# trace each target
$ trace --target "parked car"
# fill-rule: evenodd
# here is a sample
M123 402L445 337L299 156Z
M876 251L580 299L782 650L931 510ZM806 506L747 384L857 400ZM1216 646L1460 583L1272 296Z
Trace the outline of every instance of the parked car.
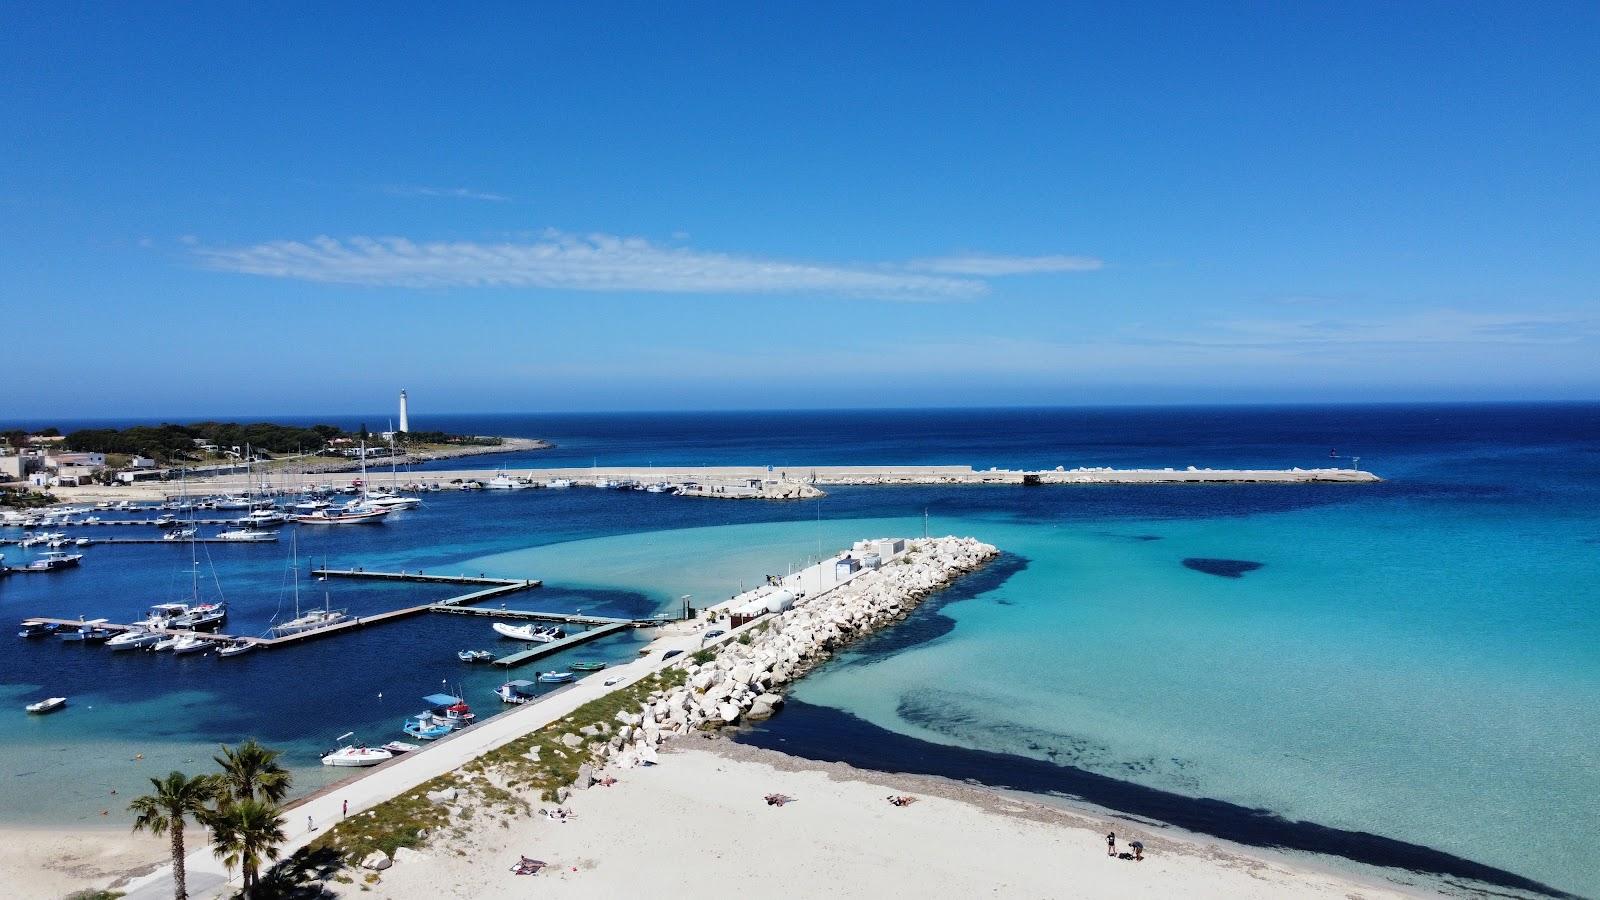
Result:
M706 632L703 637L704 640L711 640L722 636L726 634L725 629L713 629Z
M673 649L665 652L663 656L664 659L669 659L682 654L684 650L678 649Z

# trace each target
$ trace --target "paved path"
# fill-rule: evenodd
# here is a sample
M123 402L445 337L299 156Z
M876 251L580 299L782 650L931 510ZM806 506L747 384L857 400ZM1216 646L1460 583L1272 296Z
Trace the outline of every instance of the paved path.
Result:
M572 713L585 703L629 686L646 677L681 662L693 651L737 639L744 631L765 621L763 616L706 643L700 622L687 622L664 626L661 635L649 645L649 654L624 665L594 673L569 688L521 706L378 767L351 781L328 787L284 808L288 839L280 850L286 859L340 818L345 800L352 814L364 811L436 777L459 768L479 756ZM186 863L191 900L214 897L237 886L208 845L189 852ZM832 557L786 577L784 586L803 591L810 598L824 595L866 573L866 569L839 578ZM126 900L170 900L174 897L170 864L122 886ZM712 608L737 605L749 595L741 595ZM622 681L606 687L605 680L621 675ZM665 652L679 650L682 654L667 660Z

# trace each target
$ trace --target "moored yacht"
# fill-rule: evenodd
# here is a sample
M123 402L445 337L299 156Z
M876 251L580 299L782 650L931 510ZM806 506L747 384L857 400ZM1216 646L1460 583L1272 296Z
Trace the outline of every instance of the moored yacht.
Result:
M501 636L517 640L539 643L550 643L564 636L560 629L539 627L532 624L517 626L498 622L492 624L493 630Z
M140 649L150 647L164 639L159 633L139 628L135 628L123 632L107 640L105 644L108 650L117 651Z
M277 540L278 536L277 532L249 527L232 529L221 532L217 535L217 540L235 542L273 542Z

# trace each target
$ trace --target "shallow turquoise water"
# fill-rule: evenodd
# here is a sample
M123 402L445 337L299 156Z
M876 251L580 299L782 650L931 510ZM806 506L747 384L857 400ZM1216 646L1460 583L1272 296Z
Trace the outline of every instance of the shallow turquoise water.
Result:
M539 603L638 614L669 608L682 593L706 603L863 537L922 532L970 534L1001 546L1014 573L976 596L939 608L924 639L889 642L846 655L800 683L795 697L928 742L1047 760L1189 797L1209 797L1327 826L1417 843L1582 894L1600 895L1600 741L1600 416L1584 408L1303 413L1285 426L1268 414L1231 418L1151 412L1050 426L1010 414L1006 427L951 411L864 421L857 445L801 444L807 463L896 461L918 439L916 462L1306 464L1315 460L1273 456L1274 448L1309 444L1324 432L1383 451L1371 464L1390 480L1376 487L837 488L821 504L697 503L659 495L580 491L441 497L412 518L308 548L317 561L545 578ZM310 787L324 777L313 754L348 727L380 739L443 677L481 698L499 676L463 670L449 654L482 641L483 622L432 618L309 646L303 655L251 659L222 679L215 660L124 659L111 668L76 650L23 644L0 658L0 699L16 706L35 690L69 693L84 706L39 722L2 712L0 810L11 821L88 821L147 770L208 760L216 742L255 734L290 750ZM98 548L78 574L34 581L0 581L0 607L19 615L52 609L103 614L111 606L164 600L176 577L166 549ZM658 440L647 417L613 426L622 437L576 445L616 462L651 452L690 462L788 461L770 418L717 434L717 423L674 420ZM262 623L280 604L285 547L220 550L219 571L247 622ZM376 610L415 601L413 592L340 585L350 606ZM1192 557L1257 561L1262 567L1228 579L1183 566ZM605 651L626 659L635 643Z

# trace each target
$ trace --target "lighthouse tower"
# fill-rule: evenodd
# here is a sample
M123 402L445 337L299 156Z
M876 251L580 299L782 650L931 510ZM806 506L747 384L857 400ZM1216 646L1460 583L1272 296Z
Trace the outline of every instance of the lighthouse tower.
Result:
M402 389L399 395L399 432L404 433L409 433L408 408L408 403L406 390Z

